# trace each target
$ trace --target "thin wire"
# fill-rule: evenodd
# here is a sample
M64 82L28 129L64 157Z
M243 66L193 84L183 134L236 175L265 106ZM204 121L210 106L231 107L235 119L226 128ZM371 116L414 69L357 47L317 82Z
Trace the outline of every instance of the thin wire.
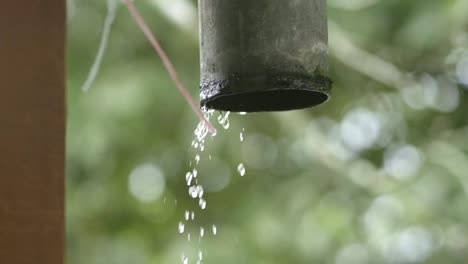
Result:
M104 24L103 31L98 51L94 62L91 68L87 78L81 89L84 92L88 92L95 80L100 69L107 46L112 26L116 16L117 10L118 5L116 0L108 0L107 3L108 9L106 18Z
M146 36L161 59L163 63L169 74L175 83L177 87L182 94L193 110L200 118L206 125L211 133L215 135L216 131L213 125L209 122L202 112L193 99L190 94L180 81L174 68L167 55L164 51L146 23L137 9L133 4L131 0L124 0L130 12L141 29Z

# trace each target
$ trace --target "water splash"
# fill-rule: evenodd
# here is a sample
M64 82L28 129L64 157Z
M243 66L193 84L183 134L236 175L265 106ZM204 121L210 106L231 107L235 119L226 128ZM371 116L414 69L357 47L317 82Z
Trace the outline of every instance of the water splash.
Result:
M241 163L237 166L237 170L240 175L240 176L244 176L246 172L246 171L245 167L243 163Z

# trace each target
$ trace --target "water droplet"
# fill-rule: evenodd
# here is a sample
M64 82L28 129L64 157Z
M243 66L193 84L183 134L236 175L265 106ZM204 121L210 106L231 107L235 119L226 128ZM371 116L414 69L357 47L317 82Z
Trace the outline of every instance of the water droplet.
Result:
M194 220L195 216L195 214L192 210L191 215L191 220Z
M186 175L186 180L187 186L190 186L193 178L193 174L191 172L187 172Z
M189 188L189 193L192 198L199 198L203 197L204 191L202 186L200 185L195 185L190 187Z
M198 197L198 187L196 186L193 186L189 187L189 193L192 198L194 198Z
M237 166L237 170L240 175L240 176L244 176L246 172L246 171L245 167L243 163L241 163Z
M201 209L205 209L206 207L206 201L202 198L200 198L199 201L199 205Z
M202 186L200 185L198 185L199 189L198 194L198 198L202 198L204 194L204 190Z
M248 113L246 112L239 112L240 115L246 115Z
M203 260L203 253L204 252L200 251L198 253L198 258L200 261Z
M194 175L192 176L196 178L198 173L197 169L193 169L192 174Z
M184 255L182 255L182 263L184 264L188 264L188 257Z
M217 229L216 225L213 225L212 227L212 231L215 236L217 233Z
M179 222L178 229L179 233L182 233L180 234L184 233L185 227L185 225L181 222Z
M187 240L189 243L191 240L191 235L192 234L188 233Z
M244 136L245 128L242 128L242 131L240 133L240 141L243 142L244 140Z
M185 213L185 220L189 220L190 214L190 212L186 210Z
M228 129L230 127L229 118L230 112L228 111L226 112L221 112L219 116L218 117L218 122L224 129Z
M163 199L163 204L166 204L166 199L167 201L166 195Z
M200 160L200 156L197 154L195 157L196 164L199 164Z
M204 228L202 227L200 227L200 237L203 237L204 235Z
M193 140L191 144L193 148L197 149L199 145L197 141L195 140Z
M209 156L209 160L212 160L212 156L210 154Z

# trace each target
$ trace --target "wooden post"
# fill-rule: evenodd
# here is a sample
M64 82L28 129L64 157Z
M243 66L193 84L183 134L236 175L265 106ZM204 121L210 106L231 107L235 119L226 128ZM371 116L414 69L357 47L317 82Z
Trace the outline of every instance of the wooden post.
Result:
M66 13L65 0L16 0L2 2L0 8L0 263L11 264L62 264L64 256L64 168L65 122L65 45Z

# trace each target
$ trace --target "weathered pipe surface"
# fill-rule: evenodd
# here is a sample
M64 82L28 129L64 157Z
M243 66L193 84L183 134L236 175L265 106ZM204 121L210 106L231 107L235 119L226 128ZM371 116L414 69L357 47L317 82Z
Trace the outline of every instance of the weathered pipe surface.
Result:
M240 112L277 111L297 109L319 105L329 99L332 82L327 77L328 67L327 44L328 38L326 0L199 0L201 36L201 104L213 109Z

